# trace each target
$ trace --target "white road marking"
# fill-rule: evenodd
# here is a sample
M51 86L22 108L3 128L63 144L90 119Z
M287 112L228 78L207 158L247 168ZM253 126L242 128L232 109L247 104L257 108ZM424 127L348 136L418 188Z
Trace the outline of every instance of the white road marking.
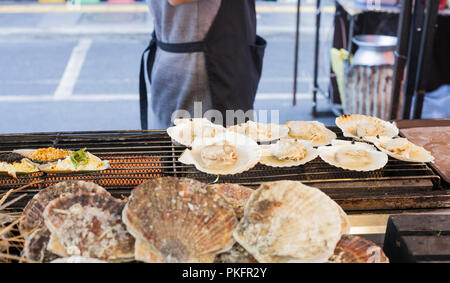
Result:
M76 94L74 95L61 97L57 101L91 102L101 102L124 101L138 101L139 99L138 94ZM55 97L52 95L7 95L5 96L0 96L0 102L48 102L55 101ZM292 100L292 93L258 93L256 96L256 101L261 100ZM312 93L297 93L297 100L307 100L312 99ZM319 100L323 97L318 96Z
M86 56L92 43L92 39L82 39L74 48L72 52L71 56L59 84L54 94L54 100L62 100L71 96L72 96L73 91L82 67L84 63Z

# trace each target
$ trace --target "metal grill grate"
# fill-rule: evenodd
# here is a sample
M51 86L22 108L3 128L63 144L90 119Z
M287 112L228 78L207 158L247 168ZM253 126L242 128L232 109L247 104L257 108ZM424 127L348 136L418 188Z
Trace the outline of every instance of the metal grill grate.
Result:
M297 180L319 188L336 200L347 210L368 210L379 209L435 207L450 206L450 196L444 191L438 190L440 179L426 163L408 163L391 159L383 169L372 172L358 172L348 171L328 165L319 158L303 166L286 168L275 168L259 165L249 171L237 175L217 177L199 172L194 167L182 164L176 161L186 147L174 145L165 131L119 131L117 132L79 132L0 135L0 153L22 148L39 148L52 146L60 148L74 150L85 147L92 153L103 159L110 160L110 169L100 172L81 174L46 174L41 172L29 175L21 175L15 180L8 176L0 176L0 193L38 180L42 181L22 192L29 195L16 205L16 209L24 205L38 190L62 181L74 179L92 181L106 188L116 195L125 195L136 186L149 179L162 176L187 177L210 183L215 181L237 183L256 188L262 182L288 179ZM343 138L336 128L331 128L336 132Z

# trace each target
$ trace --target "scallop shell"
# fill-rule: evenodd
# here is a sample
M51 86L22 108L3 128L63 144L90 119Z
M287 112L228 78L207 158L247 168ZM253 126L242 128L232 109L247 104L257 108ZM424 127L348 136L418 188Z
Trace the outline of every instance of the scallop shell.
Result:
M236 216L232 208L221 195L210 189L208 185L195 180L184 178L164 177L154 179L140 185L132 191L130 198L123 212L123 220L127 226L128 230L136 239L135 256L137 260L148 262L213 262L216 254L229 250L235 242L231 234L237 224Z
M396 159L409 162L433 162L434 158L431 153L424 148L420 146L416 145L405 138L392 138L383 136L378 138L376 137L372 137L368 138L368 141L372 142L378 149L390 156ZM405 148L406 150L401 153L397 153L390 150L388 148L391 144L395 148Z
M212 138L219 134L223 133L227 130L222 126L211 123L208 119L204 118L197 118L193 119L176 119L174 122L175 126L167 128L167 132L170 137L178 143L187 146L191 146L194 140L198 138Z
M226 252L217 255L216 259L213 261L216 263L258 263L258 261L248 252L239 244L237 242L232 248L232 249Z
M244 216L233 234L236 240L260 262L266 263L277 262L326 262L333 253L335 247L342 235L344 227L341 212L338 205L325 194L318 189L307 186L297 181L276 181L262 184L255 192L246 204Z
M285 125L258 123L250 120L245 123L233 126L226 128L230 131L249 136L249 137L258 142L268 142L279 139L286 136L289 132L289 128Z
M259 162L262 164L273 167L286 167L299 166L311 161L315 159L318 155L317 151L312 145L311 141L301 140L285 139L277 142L277 143L269 145L261 145L262 153L261 158ZM283 146L290 146L294 146L299 145L305 149L304 155L301 159L297 160L289 159L283 159L281 160L275 157L274 154L278 147Z
M255 141L246 136L231 132L227 132L223 134L209 139L196 139L192 145L192 149L186 149L178 160L182 163L195 166L199 171L211 174L220 175L229 175L241 173L250 169L256 165L260 159L261 155L261 149ZM207 164L201 156L206 153L212 156L213 160L217 160L217 164L214 166ZM217 156L220 154L226 154L231 148L233 151L233 156L230 161L225 162Z
M353 143L348 141L333 141L332 146L323 146L318 148L318 153L322 160L333 166L348 170L357 171L374 171L382 168L388 163L388 158L386 154L377 150L374 146L364 143L357 142Z
M386 136L393 137L398 135L399 131L395 124L380 119L375 117L368 116L357 114L351 115L344 115L340 117L336 118L335 124L342 130L345 137L350 137L355 138L361 140L366 140L365 136L366 137L371 136Z
M73 257L62 258L56 259L50 262L53 263L106 263L108 262L92 258L88 258L79 256L71 256Z
M225 183L220 184L214 184L209 186L214 189L217 193L221 194L229 204L231 204L234 209L235 213L238 218L242 218L244 214L244 208L246 203L254 191L253 189L237 184Z
M338 243L334 251L334 255L330 257L329 262L336 263L388 263L389 261L381 248L370 241L362 238L358 236L350 235L343 235L341 239Z
M34 162L41 163L55 162L55 161L66 158L68 156L73 152L69 150L63 150L50 147L50 148L43 149L45 148L39 149L25 149L13 150L13 152L21 155L28 158ZM33 154L38 151L40 149L43 153L41 157L40 155L40 159L33 158Z
M110 196L99 194L92 194L84 193L82 194L74 194L58 198L50 202L47 206L44 212L44 216L46 227L51 231L50 241L47 248L54 253L62 257L79 256L90 258L94 258L109 261L129 261L134 259L134 238L127 232L126 228L121 219L122 212L125 202Z
M110 164L108 160L102 160L94 155L88 152L89 160L96 160L95 161L103 163L104 164L95 169L83 169L81 165L78 169L70 169L58 167L59 165L60 167L60 162L62 163L66 162L71 164L70 157L67 157L66 159L55 162L48 163L42 164L39 166L39 170L43 172L50 173L85 173L101 171L105 170L109 168Z
M37 229L28 236L25 242L24 247L22 252L22 256L30 260L37 262L48 262L53 260L57 258L58 256L54 254L47 250L47 246L50 239L50 233L46 227L42 227Z
M32 198L24 209L22 215L22 219L19 224L19 231L26 239L31 232L31 231L37 227L45 227L43 217L43 213L47 205L53 200L66 195L72 194L89 193L94 193L109 196L111 195L102 187L94 183L81 181L65 181L43 189Z
M289 127L289 134L286 138L291 138L296 139L307 140L311 141L314 147L322 146L330 144L332 140L336 140L337 136L334 132L326 128L324 124L317 121L289 121L285 124Z

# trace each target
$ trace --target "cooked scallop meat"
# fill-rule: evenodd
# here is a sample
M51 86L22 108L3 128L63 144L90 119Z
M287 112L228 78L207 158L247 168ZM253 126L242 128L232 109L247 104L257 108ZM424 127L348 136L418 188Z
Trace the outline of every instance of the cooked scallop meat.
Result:
M384 136L394 137L398 135L399 131L395 124L385 121L375 117L368 116L357 114L351 115L344 115L340 117L336 118L336 125L342 130L345 137L350 137L355 138L361 140L367 140L367 137Z
M191 146L194 140L200 138L212 138L219 134L223 134L226 130L223 126L214 124L205 118L195 118L193 119L176 119L174 122L175 126L167 128L167 132L172 139L181 144L187 146Z
M429 151L420 146L416 145L405 138L392 138L382 136L384 137L373 137L368 140L373 142L377 148L384 152L390 156L399 160L410 162L433 162L434 158Z
M261 145L262 153L261 158L259 162L265 165L275 167L286 167L297 166L302 165L316 158L317 156L317 150L313 148L311 141L302 140L288 139L283 139L274 144L268 145Z
M246 136L231 132L226 133L209 139L196 139L192 145L192 149L186 149L180 157L179 161L185 164L194 165L200 171L211 174L220 175L226 175L237 174L248 170L255 166L259 160L261 155L261 150L256 142Z
M326 128L324 124L316 121L289 121L285 124L289 127L289 135L285 138L306 140L311 141L313 146L316 147L330 144L332 140L336 139L336 134L330 130Z
M272 123L268 124L264 123L260 123L249 120L245 123L233 126L226 128L230 131L245 135L249 137L258 142L266 142L276 140L281 138L287 135L290 129L285 125L280 125Z
M386 154L377 150L374 146L365 143L342 141L336 141L332 142L332 146L323 146L318 148L319 156L326 162L331 165L344 169L356 171L373 171L382 168L386 165L388 158Z
M40 163L44 163L53 162L57 161L61 159L64 159L72 154L72 150L64 150L51 147L47 148L33 149L26 149L14 150L13 152L20 154L30 159L35 162Z

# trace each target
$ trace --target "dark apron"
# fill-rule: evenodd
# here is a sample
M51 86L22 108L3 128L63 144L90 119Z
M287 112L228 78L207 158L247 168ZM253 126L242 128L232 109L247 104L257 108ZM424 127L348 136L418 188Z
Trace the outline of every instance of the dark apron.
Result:
M203 41L175 44L164 43L158 40L153 32L151 42L142 55L140 75L140 113L142 129L148 129L148 107L147 90L145 78L145 54L148 50L147 69L148 77L151 84L151 75L156 53L158 47L167 52L182 53L204 52L205 56L208 80L213 108L221 112L226 123L226 110L241 110L245 112L252 109L261 74L264 52L267 43L264 39L256 35L256 23L255 0L222 0L221 5L211 27Z

